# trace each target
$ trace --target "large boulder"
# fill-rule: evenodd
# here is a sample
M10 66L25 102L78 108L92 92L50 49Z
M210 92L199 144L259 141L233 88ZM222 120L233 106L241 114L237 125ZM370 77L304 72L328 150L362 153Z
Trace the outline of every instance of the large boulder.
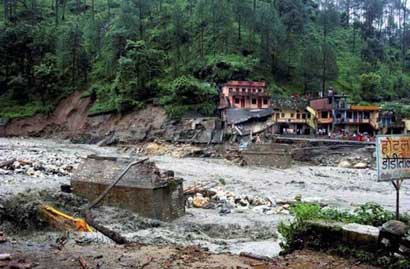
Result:
M408 226L404 223L400 221L395 220L391 220L383 224L381 228L381 232L395 236L400 237L404 236L409 230L409 226Z
M352 168L352 163L350 161L346 160L342 160L338 165L339 168Z

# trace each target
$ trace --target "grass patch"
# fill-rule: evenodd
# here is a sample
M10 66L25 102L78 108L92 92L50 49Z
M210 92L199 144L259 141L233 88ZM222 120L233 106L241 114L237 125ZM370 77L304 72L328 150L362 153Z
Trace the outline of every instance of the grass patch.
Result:
M97 100L91 107L88 112L89 117L90 116L94 116L102 114L111 113L116 112L117 110L116 103L111 100Z
M0 118L10 119L23 118L31 117L37 114L47 114L52 112L55 106L51 104L44 105L41 101L37 100L30 101L25 104L19 104L15 101L8 99L4 98L0 100Z

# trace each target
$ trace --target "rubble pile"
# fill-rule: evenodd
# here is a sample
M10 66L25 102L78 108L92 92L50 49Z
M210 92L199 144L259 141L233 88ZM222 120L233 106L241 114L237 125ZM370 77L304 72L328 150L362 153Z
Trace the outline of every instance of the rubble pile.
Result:
M15 258L14 256L8 253L0 253L0 268L8 268L25 269L29 269L34 267L32 263L28 262L24 259Z
M57 165L44 162L36 161L20 160L16 160L11 164L0 168L0 175L21 174L25 174L29 176L38 177L54 175L57 176L69 176L73 170L74 166L70 164Z
M246 161L244 160L242 155L240 151L238 150L227 150L224 156L225 160L226 160L234 164L241 165L239 166L244 166L246 165Z
M177 158L196 157L209 157L214 158L219 156L216 151L209 147L204 148L188 144L173 144L156 141L157 142L152 142L147 144L142 147L138 152L143 153L149 156L160 155L170 155Z
M69 154L51 153L46 150L33 149L18 151L11 149L9 151L5 150L2 151L2 156L0 156L0 175L4 175L21 174L35 177L54 176L70 176L73 170L78 166L81 161L80 156L76 154Z
M249 195L237 195L232 192L223 190L223 187L208 188L199 186L192 186L184 191L185 195L188 196L187 201L187 208L197 208L218 210L220 215L225 215L231 213L243 213L248 210L251 210L258 213L262 213L267 215L278 214L288 215L289 213L290 204L281 202L280 205L276 203L274 199L267 198Z

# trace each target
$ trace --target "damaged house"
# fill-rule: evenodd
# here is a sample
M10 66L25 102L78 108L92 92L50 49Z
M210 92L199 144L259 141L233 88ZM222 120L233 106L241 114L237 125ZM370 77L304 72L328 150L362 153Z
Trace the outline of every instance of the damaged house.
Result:
M223 85L220 90L220 97L219 108L224 125L227 134L235 134L241 136L250 135L262 132L270 128L273 124L271 116L273 113L271 106L271 95L266 91L266 82L240 81L230 81Z
M262 132L270 128L273 124L271 118L273 111L271 108L254 110L248 109L237 109L233 108L225 110L224 117L225 126L228 134L237 134L241 136L245 136L254 134Z

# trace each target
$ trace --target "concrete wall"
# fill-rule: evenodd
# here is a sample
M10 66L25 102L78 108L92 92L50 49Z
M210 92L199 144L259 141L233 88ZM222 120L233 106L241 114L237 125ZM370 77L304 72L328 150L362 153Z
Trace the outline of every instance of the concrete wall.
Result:
M166 221L170 221L175 219L184 215L185 211L185 207L183 195L182 181L176 182L163 187L152 189L144 189L135 187L117 186L112 189L103 200L101 204L102 205L114 206L130 210L144 217ZM79 196L86 198L90 201L95 199L107 188L108 184L103 184L73 180L71 183L74 193Z
M271 144L254 144L250 145L247 149L242 152L243 159L245 160L248 165L264 166L282 168L287 168L291 166L292 158L290 152L290 145L273 143Z

